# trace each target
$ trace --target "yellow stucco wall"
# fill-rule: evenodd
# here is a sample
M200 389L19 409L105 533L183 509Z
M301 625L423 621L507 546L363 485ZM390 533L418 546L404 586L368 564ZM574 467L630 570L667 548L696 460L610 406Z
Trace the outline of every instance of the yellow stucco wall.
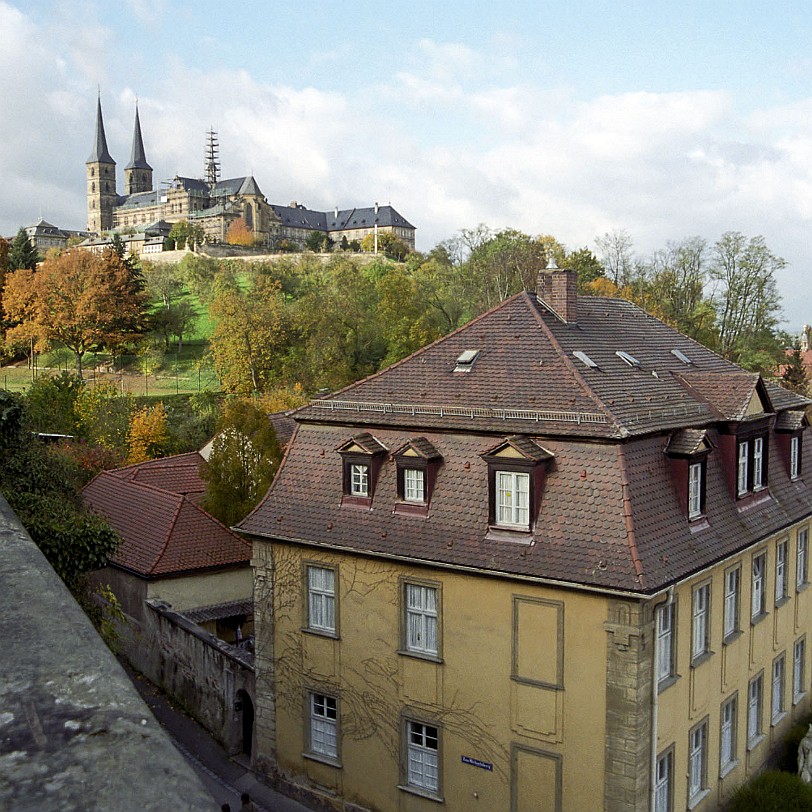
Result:
M440 728L441 792L448 810L582 810L603 808L607 601L600 596L435 569L415 568L322 551L274 545L276 732L278 766L287 776L333 792L366 808L393 810L437 809L436 802L397 788L401 782L403 715L423 720ZM435 584L441 589L441 663L401 654L403 579ZM338 638L302 631L307 624L304 582L307 562L338 568ZM338 696L340 768L304 756L309 719L308 690ZM462 762L464 756L492 765L492 770Z
M688 783L689 737L690 729L708 719L707 796L698 808L713 809L737 787L761 768L770 752L786 734L790 727L810 712L812 624L812 588L796 586L796 561L798 528L808 528L808 523L801 523L683 583L674 592L677 605L677 645L676 680L659 692L658 701L657 752L662 753L672 746L674 754L674 809L686 809L688 805ZM710 584L710 654L692 664L692 600L695 587ZM737 699L736 728L736 765L720 777L720 747L721 705L735 695ZM724 572L740 565L740 632L723 641ZM761 719L763 738L750 750L747 740L748 683L760 673L764 673ZM752 560L764 550L767 555L765 593L767 614L753 624L751 616ZM783 654L785 658L784 687L784 715L773 725L771 704L772 663ZM775 605L776 544L787 541L786 563L787 599ZM806 636L804 667L804 693L796 700L793 696L793 656L795 642Z
M204 573L162 580L148 583L147 599L161 599L171 604L174 609L180 611L251 598L253 594L253 574L249 565L241 568L209 573Z

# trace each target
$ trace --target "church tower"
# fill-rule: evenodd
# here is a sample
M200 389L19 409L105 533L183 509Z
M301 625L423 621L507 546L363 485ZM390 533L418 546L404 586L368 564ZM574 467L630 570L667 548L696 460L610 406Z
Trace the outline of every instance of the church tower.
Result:
M135 119L132 147L130 160L124 170L125 195L152 191L152 168L146 160L141 131L138 109L136 104Z
M86 164L88 212L88 231L97 233L112 229L113 225L113 210L117 203L115 162L109 153L104 129L100 97L97 106L97 114L94 146Z

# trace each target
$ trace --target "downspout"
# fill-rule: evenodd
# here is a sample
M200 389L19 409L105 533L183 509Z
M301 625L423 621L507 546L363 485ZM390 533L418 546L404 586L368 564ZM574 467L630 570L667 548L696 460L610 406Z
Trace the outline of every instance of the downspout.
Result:
M657 754L659 695L658 687L659 657L659 650L657 624L657 611L660 607L673 605L674 586L672 584L668 590L666 601L654 605L653 609L654 629L654 637L653 644L654 648L652 686L652 724L650 770L650 811L654 812L656 799L656 776ZM672 635L674 632L674 621L672 617Z

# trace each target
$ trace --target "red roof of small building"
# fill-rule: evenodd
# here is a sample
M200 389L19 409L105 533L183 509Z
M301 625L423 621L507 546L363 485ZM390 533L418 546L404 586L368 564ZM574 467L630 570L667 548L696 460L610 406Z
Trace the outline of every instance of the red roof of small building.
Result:
M195 451L134 464L110 471L111 474L124 479L150 485L175 494L204 494L206 485L200 473L207 463L199 452Z

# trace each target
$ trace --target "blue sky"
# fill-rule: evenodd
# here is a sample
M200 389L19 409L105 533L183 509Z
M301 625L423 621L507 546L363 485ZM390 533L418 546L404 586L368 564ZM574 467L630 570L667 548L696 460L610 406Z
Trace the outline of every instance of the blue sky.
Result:
M10 234L41 216L59 226L81 228L85 224L84 163L91 147L96 90L100 86L108 141L120 174L129 157L134 105L138 96L146 150L157 178L202 174L204 133L212 125L219 133L223 176L254 175L271 203L298 201L319 209L390 202L418 227L418 248L425 250L459 230L479 223L554 235L569 247L594 246L595 237L616 229L628 230L640 257L692 234L714 241L727 229L764 235L770 248L790 263L779 279L788 328L812 320L808 275L812 203L812 9L806 2L513 2L289 4L124 0L117 2L0 2L0 233Z

